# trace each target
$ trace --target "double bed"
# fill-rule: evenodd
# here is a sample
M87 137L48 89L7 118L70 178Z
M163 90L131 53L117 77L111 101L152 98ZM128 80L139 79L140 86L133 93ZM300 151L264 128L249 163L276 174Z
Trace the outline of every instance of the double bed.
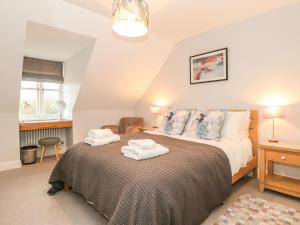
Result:
M52 172L49 183L57 187L64 185L66 189L70 188L75 192L80 194L104 216L109 220L109 225L169 225L198 225L205 220L211 211L221 204L230 194L232 184L253 170L256 177L257 155L257 111L251 111L251 120L249 130L249 139L241 141L239 143L228 140L214 141L202 141L187 137L163 135L153 132L148 132L121 136L121 141L104 146L91 147L83 142L75 145L65 153ZM123 156L119 150L131 139L143 139L148 138L169 148L170 152L165 155L151 159L140 161L132 160Z

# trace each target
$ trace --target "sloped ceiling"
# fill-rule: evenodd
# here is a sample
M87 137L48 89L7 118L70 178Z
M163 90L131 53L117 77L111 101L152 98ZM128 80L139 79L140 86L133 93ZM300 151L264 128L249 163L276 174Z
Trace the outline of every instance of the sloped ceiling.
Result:
M7 112L18 113L20 83L22 75L22 63L23 57L28 50L25 51L26 41L26 31L29 21L40 24L75 33L84 36L90 37L96 40L94 48L82 82L78 98L75 106L75 110L100 110L123 109L132 109L143 95L148 86L156 75L172 49L173 43L155 35L151 34L143 40L133 41L121 40L113 35L111 27L112 23L111 19L74 5L60 0L28 0L24 1L14 0L9 1L0 1L0 12L1 16L0 23L2 31L2 40L0 44L1 50L0 55L2 62L0 66L1 73L0 78L0 111Z
M64 61L68 59L89 45L94 42L94 39L86 36L56 28L32 22L28 22L26 32L25 52L25 56L49 60L60 61Z
M148 2L150 10L150 31L160 36L177 42L194 35L201 33L248 18L267 11L285 6L298 0L233 0L145 0ZM78 6L83 7L107 17L111 18L111 10L112 0L63 0L72 3Z

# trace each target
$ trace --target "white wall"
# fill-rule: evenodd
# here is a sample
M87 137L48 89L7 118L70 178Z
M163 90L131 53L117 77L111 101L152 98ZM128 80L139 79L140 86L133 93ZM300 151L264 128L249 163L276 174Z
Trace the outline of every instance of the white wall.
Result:
M94 43L88 46L68 59L64 62L64 83L63 87L64 95L64 100L66 103L65 118L70 119L72 119L72 114L76 101L80 88L82 81L86 72L86 69L88 65L92 52L94 48Z
M0 56L1 60L0 67L0 124L1 122L0 139L1 144L0 153L0 171L7 169L20 167L19 140L18 127L19 115L18 117L19 94L22 67L24 44L25 46L25 24L21 21L15 21L13 26L9 26L16 15L22 15L22 11L20 7L13 12L10 11L10 5L6 4L8 1L1 1L0 4L1 17L0 18L1 35L0 50L1 48Z
M135 114L134 110L130 109L123 109L121 110L101 110L95 111L97 110L87 111L74 111L73 116L73 122L74 120L73 129L73 133L74 143L77 143L81 141L86 137L89 130L95 128L99 128L104 125L115 125L119 124L119 120L121 117L134 116Z
M0 171L7 169L9 169L15 167L20 167L20 156L19 152L14 150L19 147L19 135L16 131L15 133L17 126L18 128L18 114L14 113L4 113L0 112L0 122L1 126L0 133L1 142L0 155L1 153L0 162Z
M177 45L150 86L137 108L137 115L145 116L148 124L152 122L152 117L148 110L151 105L174 105L180 107L231 108L244 108L259 109L273 101L271 97L278 96L284 99L275 100L281 104L285 105L285 119L278 121L277 135L280 140L300 142L300 65L299 61L300 43L300 3L255 17L250 19L185 40ZM225 47L229 47L229 81L189 85L189 56ZM260 140L264 140L270 137L271 131L271 122L260 119Z

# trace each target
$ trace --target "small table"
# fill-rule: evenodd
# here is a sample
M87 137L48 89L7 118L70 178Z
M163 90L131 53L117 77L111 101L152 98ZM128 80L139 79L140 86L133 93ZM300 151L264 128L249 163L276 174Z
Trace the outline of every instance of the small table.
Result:
M148 131L153 131L157 129L158 128L148 127L144 127L139 129L141 132Z
M300 180L279 175L273 174L273 162L277 163L287 165L300 167L300 144L289 143L283 142L275 143L267 142L259 145L260 151L260 172L259 176L260 178L259 187L259 191L263 192L265 188L269 189L290 195L300 198ZM267 166L267 171L265 170Z

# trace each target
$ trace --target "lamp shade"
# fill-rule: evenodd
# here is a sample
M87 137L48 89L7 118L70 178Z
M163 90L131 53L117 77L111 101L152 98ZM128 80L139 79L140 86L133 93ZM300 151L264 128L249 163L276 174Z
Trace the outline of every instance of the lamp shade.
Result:
M283 118L283 109L280 107L266 107L264 111L264 117L267 118Z
M118 34L122 36L129 37L141 37L145 35L148 31L148 25L149 13L148 4L143 0L114 0L113 7L113 24L112 29Z
M160 107L156 106L152 106L154 107L150 107L150 109L151 113L156 114L158 114L160 111Z

